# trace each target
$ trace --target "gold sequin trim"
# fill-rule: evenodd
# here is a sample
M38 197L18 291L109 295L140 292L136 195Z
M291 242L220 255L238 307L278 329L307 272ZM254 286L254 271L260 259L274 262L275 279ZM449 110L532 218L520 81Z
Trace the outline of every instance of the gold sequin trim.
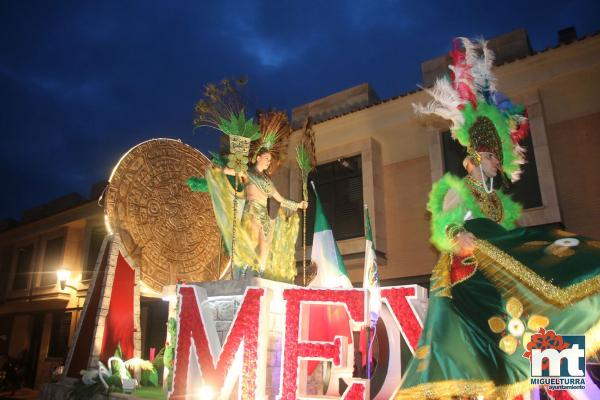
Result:
M448 253L442 253L437 263L432 272L430 291L436 296L452 298L450 289L451 283L450 273L451 263L451 255Z
M600 241L592 240L587 240L585 243L591 247L600 248Z
M500 199L495 191L487 193L481 182L480 182L468 175L464 179L464 180L478 204L483 214L490 219L498 223L503 220L504 212L503 207Z
M421 400L450 398L455 396L472 397L483 396L486 400L491 399L509 399L528 392L532 387L529 380L518 382L510 385L496 386L490 381L450 380L423 384L413 387L399 390L395 396L395 400Z
M600 274L594 277L565 288L558 287L545 280L520 262L501 250L486 241L477 239L474 254L478 261L478 268L491 282L498 282L498 275L508 272L512 277L532 291L543 300L556 306L562 308L569 306L585 298L600 292ZM509 290L516 290L516 288L506 288Z

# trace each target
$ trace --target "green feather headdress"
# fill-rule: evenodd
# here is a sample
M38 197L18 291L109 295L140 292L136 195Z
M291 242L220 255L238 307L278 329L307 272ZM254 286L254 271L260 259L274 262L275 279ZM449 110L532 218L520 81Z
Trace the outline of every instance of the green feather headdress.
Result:
M255 140L260 137L260 133L258 124L254 122L253 118L246 119L244 109L244 105L241 94L241 89L245 86L247 82L244 77L236 80L224 79L217 84L209 83L205 88L202 99L196 104L195 108L196 116L194 120L195 129L205 127L209 127L217 130L229 136L237 136Z
M475 42L465 38L458 38L455 42L455 47L451 52L450 78L438 79L433 87L426 90L434 99L425 105L413 105L417 114L426 115L437 115L451 122L450 130L453 138L466 148L469 156L477 162L479 158L479 151L493 152L501 163L503 172L514 182L519 179L522 165L525 161L525 150L518 144L528 133L529 128L523 107L512 104L509 99L496 90L496 79L491 70L494 62L494 54L487 46L487 42L481 39Z
M288 142L291 131L286 112L272 110L271 111L259 113L259 140L253 143L253 147L251 151L253 155L252 161L256 163L256 158L260 152L265 150L270 153L273 159L270 170L271 173L283 159L287 151Z

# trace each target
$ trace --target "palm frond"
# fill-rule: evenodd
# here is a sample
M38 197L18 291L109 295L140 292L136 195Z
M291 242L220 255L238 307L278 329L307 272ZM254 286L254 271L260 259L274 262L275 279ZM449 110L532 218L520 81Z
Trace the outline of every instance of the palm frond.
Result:
M303 177L308 177L308 174L313 170L313 166L309 152L304 145L298 145L296 148L296 160L298 164L300 170Z
M229 119L221 118L217 128L228 136L240 136L248 138L251 140L257 140L260 136L260 132L258 124L254 122L253 118L246 120L244 110L241 110L239 114L230 114Z
M239 117L243 115L244 105L241 93L243 87L247 82L244 77L237 79L224 79L217 83L211 83L207 84L203 93L203 98L195 105L195 117L193 121L195 128L207 127L215 129L229 135L235 134L235 129L242 130L243 133L246 129L252 130L250 126L239 126ZM253 120L247 120L243 118L244 124ZM228 128L227 132L222 129L223 127ZM229 123L224 124L225 120Z

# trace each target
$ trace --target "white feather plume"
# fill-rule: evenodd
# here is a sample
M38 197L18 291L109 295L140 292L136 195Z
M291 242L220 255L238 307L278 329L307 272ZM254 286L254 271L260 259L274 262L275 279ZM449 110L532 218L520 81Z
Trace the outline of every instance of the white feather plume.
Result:
M467 38L465 37L456 38L461 41L462 44L465 51L465 60L466 64L470 65L474 65L474 64L478 59L477 50L476 45Z
M412 104L416 114L427 115L435 114L452 122L452 126L464 124L464 118L459 108L464 102L460 97L458 93L447 79L437 79L432 89L424 88L425 91L433 97L433 99L425 105L419 104Z
M482 53L481 57L476 60L473 66L473 72L474 83L476 87L478 98L484 99L486 90L492 93L496 91L496 78L492 72L493 65L495 58L494 54L487 46L487 41L479 38L478 43Z

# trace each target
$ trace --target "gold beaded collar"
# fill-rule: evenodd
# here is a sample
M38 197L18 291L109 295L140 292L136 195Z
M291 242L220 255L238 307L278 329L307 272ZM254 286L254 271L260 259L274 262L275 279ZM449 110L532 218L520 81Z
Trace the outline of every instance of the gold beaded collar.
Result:
M479 181L467 174L464 179L464 180L478 204L482 212L485 216L498 223L502 222L503 214L503 207L500 199L496 192L488 193L486 192L482 182Z

